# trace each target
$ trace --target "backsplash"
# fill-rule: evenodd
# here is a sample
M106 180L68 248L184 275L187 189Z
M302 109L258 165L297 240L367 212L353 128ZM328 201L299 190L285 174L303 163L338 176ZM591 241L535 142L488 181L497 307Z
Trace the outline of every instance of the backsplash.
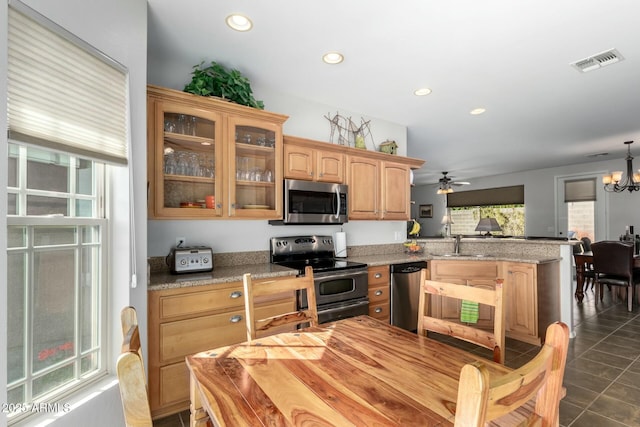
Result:
M269 251L254 251L252 252L235 252L214 254L213 259L214 270L217 267L229 267L241 265L260 264L269 263ZM403 244L383 244L379 245L368 245L347 247L347 255L351 257L360 256L381 255L401 253L405 250ZM166 262L166 257L149 257L148 260L151 273L164 272L168 272L170 269Z

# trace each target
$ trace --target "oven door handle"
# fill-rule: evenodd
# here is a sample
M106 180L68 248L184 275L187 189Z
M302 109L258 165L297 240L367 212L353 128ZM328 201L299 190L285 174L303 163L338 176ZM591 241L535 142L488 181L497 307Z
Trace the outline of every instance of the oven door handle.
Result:
M338 278L351 278L356 276L365 275L369 275L366 269L363 270L356 270L358 271L350 270L338 270L339 272L332 273L326 272L327 273L314 274L314 281L323 281L328 279L331 280Z
M350 302L338 307L334 307L325 309L320 308L319 313L327 314L336 312L343 311L346 309L351 309L362 306L366 305L370 305L368 299L366 299L361 301L355 302Z

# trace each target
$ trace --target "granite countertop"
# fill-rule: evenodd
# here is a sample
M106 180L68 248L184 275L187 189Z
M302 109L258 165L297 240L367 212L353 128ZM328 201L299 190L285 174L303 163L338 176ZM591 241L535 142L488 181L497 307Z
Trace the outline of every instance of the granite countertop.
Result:
M242 274L249 273L256 279L292 276L297 274L297 270L267 263L215 268L210 272L201 273L173 274L166 272L152 273L147 290L152 291L235 282L242 282ZM426 252L415 254L398 253L366 255L345 258L349 261L358 262L373 266L397 264L420 261L443 260L502 261L521 262L525 263L540 264L559 261L560 258L530 255L486 255L482 256L465 254L454 256L439 254L430 254Z
M381 254L373 255L368 255L348 257L347 260L349 261L365 263L369 266L375 266L397 264L420 261L425 261L431 259L429 254L425 252L423 253L410 254L404 253Z
M147 287L147 291L153 291L207 285L235 282L241 282L243 274L247 273L251 273L253 278L258 279L291 276L297 274L297 270L267 263L261 264L251 264L228 267L219 267L210 272L177 274L171 274L168 272L162 272L152 273L150 277L150 282Z
M527 244L536 245L534 244L557 245L572 245L580 241L576 240L568 240L560 238L531 237L527 238L515 237L499 237L495 236L491 237L471 236L462 236L462 242L471 242L491 244L499 244L510 243ZM451 242L455 239L453 237L418 237L415 239L419 242L439 243L444 242Z
M432 254L428 256L428 260L463 260L486 261L504 261L537 264L541 264L559 261L562 259L558 257L554 257L530 255L523 256L521 255L501 254L497 255L465 254L456 255L444 254Z

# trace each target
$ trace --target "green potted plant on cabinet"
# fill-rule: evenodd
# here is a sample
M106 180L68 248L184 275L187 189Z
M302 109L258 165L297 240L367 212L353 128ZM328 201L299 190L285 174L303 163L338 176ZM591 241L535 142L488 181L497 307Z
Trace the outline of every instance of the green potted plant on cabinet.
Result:
M192 76L192 80L185 86L184 91L190 93L203 96L217 96L235 103L259 109L264 109L264 102L254 98L248 78L242 75L240 71L234 69L229 70L220 64L213 61L206 67L204 61L193 67Z

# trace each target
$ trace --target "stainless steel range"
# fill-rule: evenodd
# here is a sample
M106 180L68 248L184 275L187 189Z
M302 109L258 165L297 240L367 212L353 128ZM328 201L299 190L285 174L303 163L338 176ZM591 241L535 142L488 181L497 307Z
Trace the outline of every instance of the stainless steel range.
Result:
M313 270L319 322L323 323L368 313L368 280L367 265L342 259L335 259L334 244L332 236L312 236L275 237L270 239L270 262L279 265L298 270L298 275L304 275L305 266L312 266ZM298 297L298 308L307 308L306 296L303 291Z

